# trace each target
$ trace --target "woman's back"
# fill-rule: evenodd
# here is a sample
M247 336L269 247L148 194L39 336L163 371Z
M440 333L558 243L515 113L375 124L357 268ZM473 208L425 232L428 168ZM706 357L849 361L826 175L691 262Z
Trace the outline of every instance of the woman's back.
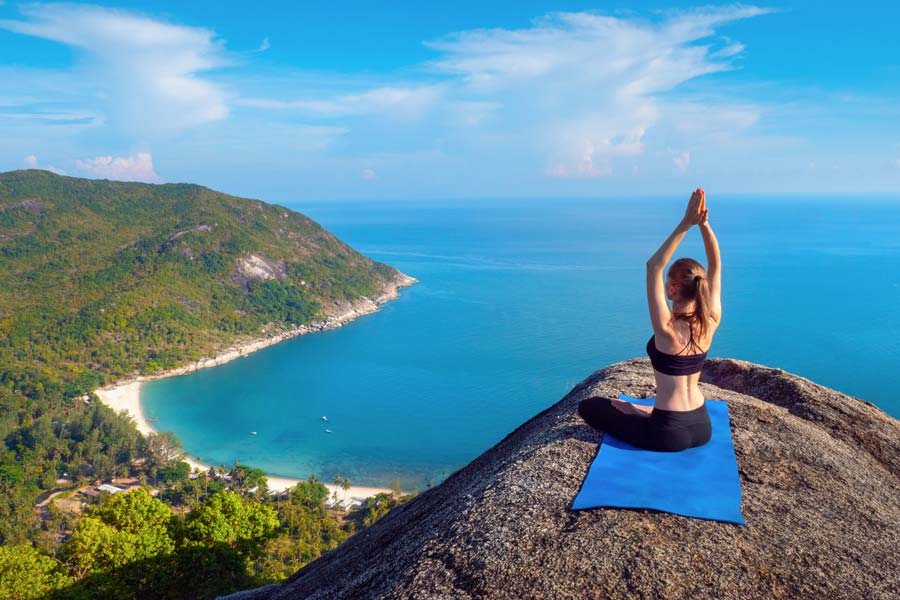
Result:
M671 357L668 362L692 363L701 366L702 359L710 347L718 324L715 320L709 318L709 325L704 335L698 337L695 332L696 326L682 319L673 319L669 327L655 334L651 342L657 352ZM654 368L657 389L655 406L665 410L682 411L693 410L702 406L705 400L698 386L700 375L699 371L684 375L664 373ZM661 357L657 355L656 359L665 362L666 356ZM653 350L648 344L648 353Z

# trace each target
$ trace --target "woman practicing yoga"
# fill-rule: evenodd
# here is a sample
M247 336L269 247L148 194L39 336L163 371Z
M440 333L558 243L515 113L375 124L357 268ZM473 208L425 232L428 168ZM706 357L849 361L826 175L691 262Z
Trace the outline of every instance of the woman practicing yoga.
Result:
M701 369L714 334L721 320L721 261L718 244L708 220L704 191L701 187L692 194L684 217L675 230L647 262L647 292L650 315L654 333L646 347L654 372L657 389L655 407L636 405L616 399L593 397L583 400L578 407L579 414L589 425L638 447L660 451L678 451L708 443L711 436L711 426L703 395L698 386ZM665 266L684 236L695 223L700 228L708 261L708 271L704 271L702 265L690 258L677 259L670 268L664 284L662 277ZM668 305L667 298L672 300L672 310Z

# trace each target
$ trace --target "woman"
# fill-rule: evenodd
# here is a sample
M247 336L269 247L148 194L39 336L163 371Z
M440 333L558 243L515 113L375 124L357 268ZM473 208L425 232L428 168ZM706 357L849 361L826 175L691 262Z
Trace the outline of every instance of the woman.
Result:
M681 222L647 263L647 292L650 315L654 333L647 345L647 351L654 369L657 391L655 406L651 407L600 397L587 398L580 403L578 412L589 425L638 447L660 451L678 451L708 443L711 436L711 426L703 395L698 386L701 369L714 334L721 320L721 262L717 240L709 223L704 191L701 187L692 194L684 217ZM695 223L700 228L708 261L708 272L694 259L682 258L673 263L663 284L662 276L664 268L684 236ZM672 301L672 310L668 306L667 298Z

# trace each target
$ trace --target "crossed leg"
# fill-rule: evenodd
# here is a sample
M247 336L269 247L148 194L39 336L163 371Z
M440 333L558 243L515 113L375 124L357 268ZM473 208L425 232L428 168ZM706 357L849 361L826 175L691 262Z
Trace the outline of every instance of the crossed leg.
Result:
M650 420L648 415L626 414L613 406L611 399L602 397L591 397L579 402L578 413L590 426L599 431L608 433L634 446L653 450L655 446L655 440L650 428Z

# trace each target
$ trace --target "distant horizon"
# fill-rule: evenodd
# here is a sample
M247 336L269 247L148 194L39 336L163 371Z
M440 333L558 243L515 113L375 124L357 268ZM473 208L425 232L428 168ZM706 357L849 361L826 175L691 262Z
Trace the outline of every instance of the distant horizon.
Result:
M353 203L395 202L400 203L474 201L508 201L525 200L529 201L602 200L661 200L683 202L690 194L691 190L667 193L663 192L641 194L637 193L555 196L544 195L474 196L436 196L398 197L392 196L360 198L351 197L326 199L322 198L311 198L287 201L250 194L244 195L196 181L143 182L103 178L82 177L70 175L61 176L92 181L105 181L123 183L144 183L150 185L195 185L232 196L284 206L289 209L302 203L311 205ZM716 197L733 200L749 200L755 198L763 200L794 199L816 199L849 200L878 199L886 201L900 201L900 188L896 191L828 192L811 191L807 192L773 191L751 192L718 192L709 188L705 188L711 200ZM0 175L21 171L35 170L60 175L44 169L25 168L0 171Z
M448 7L372 6L353 0L337 8L325 4L232 6L225 12L206 0L195 2L121 0L115 4L0 3L0 75L5 83L0 95L0 170L34 167L75 176L151 182L194 181L241 196L337 201L392 198L585 197L667 193L680 187L762 194L892 193L900 188L900 60L893 24L900 21L900 5L860 2L852 7L795 0L757 6L729 3L688 7L670 0L603 3L575 2L463 3Z

